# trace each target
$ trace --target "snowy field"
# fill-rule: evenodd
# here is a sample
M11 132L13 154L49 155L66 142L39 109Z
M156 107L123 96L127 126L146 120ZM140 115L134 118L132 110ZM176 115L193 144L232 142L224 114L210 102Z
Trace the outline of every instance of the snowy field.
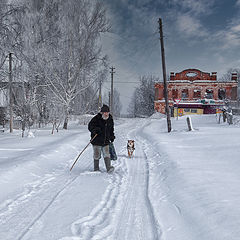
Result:
M115 132L116 136L115 145L118 155L118 160L114 162L115 172L108 175L101 159L101 173L92 172L93 167L92 152L91 146L85 151L71 172L69 170L79 152L85 147L89 140L89 133L86 125L78 125L76 121L71 124L69 130L51 135L51 128L33 130L35 138L22 137L16 130L12 135L0 132L0 240L88 240L92 239L113 240L133 240L137 239L148 240L240 240L240 135L240 125L217 124L215 115L192 116L194 131L187 131L186 118L172 119L173 132L167 133L166 119L157 118L135 119L120 119L115 121ZM126 143L128 139L135 139L136 149L132 159L127 158Z

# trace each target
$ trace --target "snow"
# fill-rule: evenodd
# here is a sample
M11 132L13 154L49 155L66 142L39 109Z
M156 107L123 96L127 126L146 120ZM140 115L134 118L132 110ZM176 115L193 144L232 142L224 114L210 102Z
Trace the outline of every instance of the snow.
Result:
M166 118L166 115L158 112L153 113L150 117L152 119L157 119Z
M93 173L92 149L90 145L80 158L70 173L70 168L79 153L89 142L89 133L86 125L79 125L77 120L71 124L69 130L51 134L51 127L42 129L32 130L34 137L27 137L21 138L21 133L16 131L12 134L5 132L0 134L0 239L11 240L21 239L48 240L52 239L67 240L110 239L114 240L121 239L208 240L225 240L239 239L240 231L240 209L238 205L240 198L240 166L239 162L240 150L240 144L239 140L240 130L239 125L229 125L225 123L218 123L215 115L191 115L194 131L188 131L186 116L181 117L177 120L172 118L172 132L168 133L166 119L156 114L152 118L130 119L119 119L115 121L115 130L116 134L115 147L118 154L118 160L111 163L115 166L115 173L107 174L102 159L100 163L101 172ZM127 158L126 143L128 139L135 139L135 150L133 159Z

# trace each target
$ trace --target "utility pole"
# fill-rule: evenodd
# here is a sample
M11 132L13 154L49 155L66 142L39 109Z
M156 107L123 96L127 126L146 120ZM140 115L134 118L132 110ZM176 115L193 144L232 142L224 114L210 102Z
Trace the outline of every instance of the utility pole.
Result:
M111 100L111 94L112 93L108 92L108 97L109 107L111 103L110 104Z
M115 73L114 70L116 68L112 67L110 68L111 70L110 74L111 72L111 90L110 105L110 111L113 116L114 107L113 100L113 74Z
M167 81L166 74L165 56L164 49L163 35L162 24L162 20L163 19L159 18L159 24L160 42L161 47L162 65L163 76L164 84L164 94L166 110L167 120L168 132L171 132L171 124L169 108L168 97Z
M98 108L99 112L102 106L102 95L101 90L102 86L102 82L100 79L99 84L99 95L98 104Z
M10 133L14 132L13 131L13 100L12 85L12 53L9 53L9 101L10 105L9 109L10 119L9 128L10 126Z

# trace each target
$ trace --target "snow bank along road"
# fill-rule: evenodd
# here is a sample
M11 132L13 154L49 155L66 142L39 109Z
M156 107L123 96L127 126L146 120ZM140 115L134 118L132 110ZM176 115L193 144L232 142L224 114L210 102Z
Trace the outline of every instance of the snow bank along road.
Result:
M113 163L116 171L112 174L106 174L102 160L100 165L102 173L92 173L92 148L88 148L81 157L71 172L69 170L76 156L85 146L89 140L89 135L86 126L73 126L70 130L61 132L53 136L49 134L50 130L39 130L35 132L36 137L21 139L17 136L12 136L6 133L0 136L0 187L1 191L0 200L0 239L47 239L75 240L82 239L116 239L203 240L237 240L240 234L239 226L240 222L240 210L237 206L240 199L240 168L238 161L240 153L239 127L217 124L214 116L194 116L193 121L193 127L198 128L188 133L185 118L181 118L177 121L173 120L173 130L170 134L166 132L166 119L121 119L116 121L116 137L115 146L118 153L118 160ZM136 144L136 150L132 159L127 158L126 143L128 139L134 139Z

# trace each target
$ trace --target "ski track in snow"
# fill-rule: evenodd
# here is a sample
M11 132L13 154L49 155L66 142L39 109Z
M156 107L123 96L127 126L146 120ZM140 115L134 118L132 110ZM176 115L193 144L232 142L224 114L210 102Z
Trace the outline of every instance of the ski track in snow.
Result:
M35 205L42 205L42 200L41 198L37 200L38 195L42 195L41 194L43 190L46 185L53 185L50 190L56 189L48 195L50 195L44 203L45 205L41 208L42 210L33 218L31 222L26 222L27 225L22 227L21 232L15 239L19 240L24 239L24 237L32 228L51 206L60 194L70 186L77 178L82 175L78 175L73 177L70 176L68 180L63 176L52 176L48 175L45 179L35 183L25 188L24 192L20 194L14 199L5 201L5 203L1 205L0 214L0 224L9 224L13 217L14 213L19 214L17 215L25 214L24 210L29 204L32 205L32 201L40 201L39 203L35 203ZM55 187L57 183L58 187ZM57 180L57 182L53 180Z
M12 151L10 152L15 151L29 151L33 149L31 148L27 149L23 149L9 148L7 149L1 148L0 147L0 151Z
M45 207L35 219L33 219L33 220L21 234L17 239L18 240L24 239L22 238L30 231L33 226L43 215L48 209L49 208L50 208L52 204L56 199L69 185L75 181L78 176L75 177L67 182L60 190L56 192L56 193Z
M162 239L161 228L155 217L152 205L149 196L149 167L147 155L144 151L148 146L141 138L140 136L137 137L135 131L140 129L143 127L141 123L136 127L129 124L126 128L122 127L120 129L135 129L125 134L121 133L119 141L123 142L121 151L119 151L119 158L116 163L115 167L115 171L109 178L110 183L105 192L100 203L95 207L89 215L74 222L71 227L74 237L67 237L60 239L63 240L73 239L86 240L101 240L136 239L142 240L147 239L158 240ZM126 139L135 139L136 149L133 158L129 159L124 153L126 153Z
M14 225L16 224L15 215L20 220L15 227L18 231L19 236L16 236L16 231L15 233L11 233L4 239L15 239L19 240L23 239L38 221L47 211L51 206L60 194L70 186L81 174L76 176L73 172L69 177L69 162L65 166L61 165L58 169L53 170L53 172L45 174L45 177L39 177L39 180L29 183L25 185L23 191L14 197L6 200L0 205L0 223L1 227ZM40 155L41 158L47 158L52 155L52 152L59 152L57 151L63 147L57 141L56 144L57 144L56 148L45 155ZM85 170L90 168L91 161L84 161L81 165L81 169ZM35 214L35 217L31 217L31 207ZM41 194L45 196L45 199L41 198ZM73 148L70 144L68 147ZM35 158L36 153L32 156ZM68 176L66 179L66 171ZM65 144L64 147L65 149L67 144ZM79 133L73 135L77 136ZM29 210L25 210L29 208L30 206Z
M15 198L6 200L0 205L0 224L3 224L7 219L7 215L16 209L22 204L29 202L30 198L39 194L44 187L49 184L55 180L57 180L59 186L59 179L63 178L64 177L64 181L66 180L64 176L65 172L64 174L60 173L54 173L52 174L47 174L42 178L38 181L33 182L25 186L24 191L19 194ZM69 182L72 183L79 175L78 176L74 176L72 180L70 176L70 180L67 180L67 183L63 182L61 186L63 185L63 187L54 195L53 199L57 199L56 198L69 184L70 186ZM82 168L84 169L88 169L90 164L89 162L86 162L82 164ZM49 202L53 202L52 200Z

